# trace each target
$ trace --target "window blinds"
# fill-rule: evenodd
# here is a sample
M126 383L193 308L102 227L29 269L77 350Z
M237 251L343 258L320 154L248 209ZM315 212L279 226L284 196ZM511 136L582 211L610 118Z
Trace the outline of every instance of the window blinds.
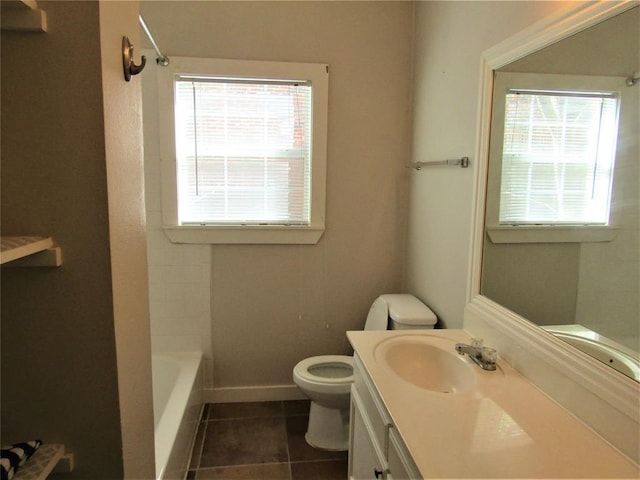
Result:
M287 224L308 224L310 215L311 127L312 90L309 82L299 81L197 77L178 77L175 82L176 153L178 176L178 212L180 224Z
M618 103L614 94L587 92L562 92L511 90L506 94L506 104L502 167L502 182L499 220L501 224L595 224L604 225L608 223L610 198L616 144Z

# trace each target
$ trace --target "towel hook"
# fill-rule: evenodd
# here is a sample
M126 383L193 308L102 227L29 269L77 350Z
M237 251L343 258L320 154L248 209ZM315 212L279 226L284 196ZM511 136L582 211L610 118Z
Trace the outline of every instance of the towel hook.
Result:
M129 37L123 36L122 44L123 54L123 63L124 77L126 82L130 81L132 75L136 75L140 73L144 68L146 63L146 56L141 56L141 65L136 65L133 60L133 46L130 42Z

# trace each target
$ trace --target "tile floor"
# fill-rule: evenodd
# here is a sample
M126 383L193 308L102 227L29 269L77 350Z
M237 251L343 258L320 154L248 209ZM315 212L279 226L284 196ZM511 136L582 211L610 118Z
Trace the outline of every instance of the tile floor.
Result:
M296 401L245 403L207 404L198 429L187 480L231 479L254 480L322 480L347 479L348 452L328 452L312 448L304 440L308 419L309 401Z

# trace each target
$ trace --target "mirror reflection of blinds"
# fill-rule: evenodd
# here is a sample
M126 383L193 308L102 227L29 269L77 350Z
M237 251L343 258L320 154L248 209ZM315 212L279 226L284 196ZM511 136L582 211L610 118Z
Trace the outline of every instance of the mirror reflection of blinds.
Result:
M242 84L275 85L307 86L311 86L311 82L307 80L283 79L266 79L242 77L216 77L212 76L184 75L180 75L175 78L178 82L216 83L224 83L231 84L235 83Z
M617 132L618 102L616 95L608 92L567 92L531 90L509 90L506 96L502 170L502 181L499 223L511 225L543 224L604 225L608 224Z
M536 89L537 90L529 89L509 89L509 94L515 95L519 94L530 95L538 95L551 96L568 97L591 98L604 98L615 99L617 94L610 92L603 92L593 91L589 92L581 91L560 91Z
M179 224L226 224L237 225L264 224L283 225L308 224L310 216L311 126L312 90L308 81L293 81L223 78L178 77L175 81L176 152L178 176Z

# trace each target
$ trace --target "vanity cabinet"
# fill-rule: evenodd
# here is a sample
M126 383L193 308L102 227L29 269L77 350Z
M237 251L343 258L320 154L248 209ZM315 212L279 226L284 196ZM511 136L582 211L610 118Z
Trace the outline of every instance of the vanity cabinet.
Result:
M421 331L354 331L346 333L354 349L354 380L352 387L349 479L385 479L464 478L640 478L638 465L623 456L590 429L541 392L500 358L495 371L485 371L455 352L455 343L470 343L471 339L465 330L447 329L425 333ZM431 375L437 377L439 373L441 378L456 376L456 382L467 389L448 394L407 380ZM435 348L450 354L449 359L463 365L463 369L453 369L440 359L436 364ZM429 372L422 365L427 351L437 368ZM471 384L460 383L460 372L471 373ZM411 372L415 376L402 377L398 371L398 358L402 359L403 373ZM388 352L402 352L402 357L391 357ZM579 462L566 460L580 458Z
M349 479L359 479L384 478L383 473L386 469L386 464L384 460L384 456L380 450L380 447L374 439L372 428L367 414L362 405L362 401L354 388L352 388L350 436L349 463Z
M422 478L399 434L396 430L390 416L357 355L354 355L354 382L351 388L351 411L349 455L349 480L381 479L392 480Z

